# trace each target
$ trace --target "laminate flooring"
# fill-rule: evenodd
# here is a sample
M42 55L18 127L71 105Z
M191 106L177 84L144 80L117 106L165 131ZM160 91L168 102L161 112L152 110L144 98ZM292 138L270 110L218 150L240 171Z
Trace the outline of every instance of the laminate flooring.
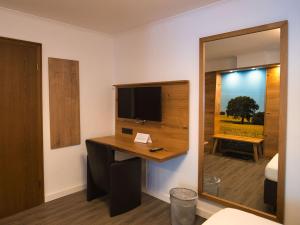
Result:
M126 213L113 217L109 217L108 198L105 197L88 202L85 199L85 192L79 192L74 194L49 202L6 218L0 220L0 225L170 225L170 205L151 196L144 194L142 196L142 205ZM205 222L203 218L198 217L195 225L199 225Z
M238 159L230 157L225 157L221 155L206 154L204 162L204 176L207 177L215 176L220 178L221 180L219 188L219 197L256 209L269 213L274 213L272 209L268 205L264 204L263 198L264 190L264 181L265 177L264 174L265 168L269 160L264 159L260 159L257 163L251 160L246 160ZM216 195L216 191L213 187L208 185L204 185L204 190L209 193Z

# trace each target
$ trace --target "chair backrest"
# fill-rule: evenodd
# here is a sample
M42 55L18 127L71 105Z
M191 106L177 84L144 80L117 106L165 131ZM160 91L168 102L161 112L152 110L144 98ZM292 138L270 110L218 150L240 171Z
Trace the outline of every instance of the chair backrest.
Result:
M87 140L86 143L88 155L88 164L94 184L100 189L104 191L109 191L110 187L109 188L110 180L110 166L114 161L114 151L110 150L108 146L101 144L100 144Z

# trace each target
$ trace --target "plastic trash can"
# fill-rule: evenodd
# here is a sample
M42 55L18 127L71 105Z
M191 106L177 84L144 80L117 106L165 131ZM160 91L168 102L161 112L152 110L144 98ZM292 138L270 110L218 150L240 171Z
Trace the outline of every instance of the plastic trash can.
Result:
M171 212L171 224L174 225L192 225L195 223L196 213L196 208L198 196L197 192L194 191L189 189L183 188L174 188L170 190Z

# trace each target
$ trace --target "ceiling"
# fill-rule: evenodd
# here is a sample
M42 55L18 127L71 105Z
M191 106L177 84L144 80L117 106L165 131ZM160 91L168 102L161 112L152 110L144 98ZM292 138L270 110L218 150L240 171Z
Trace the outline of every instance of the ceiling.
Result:
M4 0L0 0L0 6L20 11L31 14L56 20L94 30L112 34L128 30L138 26L164 18L168 17L210 4L220 0L84 0Z
M279 51L280 45L280 29L274 29L272 30L266 31L240 36L229 38L219 40L206 43L205 47L206 57L207 60L220 59L230 57L234 57L240 55L257 52L270 51L274 50Z

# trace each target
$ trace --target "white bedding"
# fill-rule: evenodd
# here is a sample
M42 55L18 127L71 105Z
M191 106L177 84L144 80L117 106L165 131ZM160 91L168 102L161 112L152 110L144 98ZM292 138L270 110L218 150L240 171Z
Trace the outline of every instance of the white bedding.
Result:
M203 225L280 225L280 224L264 218L239 210L230 208L225 208L216 213L203 223Z
M265 177L270 180L276 182L278 181L278 152L271 160L267 165L265 168Z

